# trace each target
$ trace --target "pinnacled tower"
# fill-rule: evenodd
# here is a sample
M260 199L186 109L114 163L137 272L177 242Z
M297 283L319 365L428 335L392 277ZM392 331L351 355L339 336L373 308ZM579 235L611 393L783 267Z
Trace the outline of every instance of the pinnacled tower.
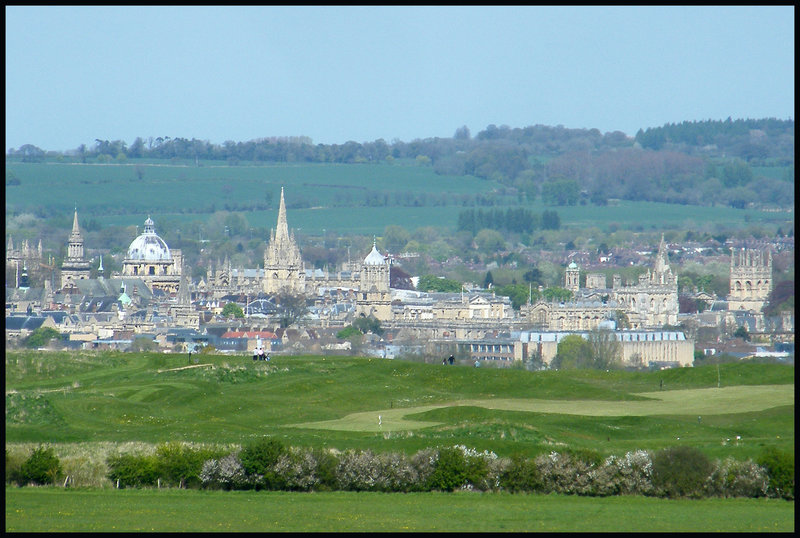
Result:
M662 235L652 273L650 273L650 284L657 286L673 286L677 287L677 275L673 274L669 264L667 246L664 239L663 233Z
M287 221L283 187L281 187L279 211L276 229L270 231L270 239L264 254L264 278L262 286L263 291L270 294L283 291L294 294L305 294L305 272L300 252L293 235L289 231Z
M772 260L771 251L761 251L741 248L738 252L732 250L730 270L730 294L728 298L728 310L751 310L759 313L763 308L772 289Z
M661 240L653 267L640 275L637 284L622 286L619 277L615 275L611 296L612 300L617 303L626 314L632 326L637 327L662 327L666 325L677 325L679 309L677 275L672 272L669 263L667 245L662 234Z
M382 321L391 319L390 264L388 260L378 252L374 238L372 249L364 260L360 270L360 284L357 302L357 314L365 316L373 316Z
M77 212L75 208L72 230L68 241L67 256L62 264L61 271L61 289L74 286L76 281L90 278L90 263L84 258L84 241L79 226Z

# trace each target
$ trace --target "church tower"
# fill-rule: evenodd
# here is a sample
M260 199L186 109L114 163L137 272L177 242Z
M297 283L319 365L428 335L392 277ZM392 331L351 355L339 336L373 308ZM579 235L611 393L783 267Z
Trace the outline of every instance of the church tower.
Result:
M749 310L761 312L772 289L772 258L770 250L766 252L742 248L738 252L732 251L730 269L730 294L728 298L728 310Z
M279 211L276 229L272 230L270 234L270 239L264 254L264 278L262 288L265 292L271 294L285 291L295 294L305 294L305 273L299 249L292 234L290 234L287 221L283 187L281 187Z
M677 286L677 275L673 274L669 264L667 247L664 238L663 233L661 239L652 274L650 274L650 283L659 286Z
M360 283L357 301L357 314L365 316L373 316L382 321L391 319L390 267L390 263L378 251L374 239L372 249L365 259L360 270Z
M579 290L579 286L580 272L579 268L573 260L568 266L565 272L565 288L572 292L574 296Z
M76 208L74 215L72 230L68 241L67 252L67 256L62 264L61 271L61 289L73 286L76 281L90 278L90 263L84 259L84 241L79 226Z

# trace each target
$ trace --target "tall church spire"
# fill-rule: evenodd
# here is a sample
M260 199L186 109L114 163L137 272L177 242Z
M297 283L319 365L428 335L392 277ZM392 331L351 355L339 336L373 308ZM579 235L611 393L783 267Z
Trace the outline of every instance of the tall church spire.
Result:
M276 232L276 240L280 243L289 239L288 226L286 218L286 212L284 198L284 190L282 186L281 189L279 211Z
M663 273L669 270L669 265L667 249L663 234L662 234L656 259L654 270L655 273Z
M82 261L84 257L84 241L80 230L77 213L77 209L75 209L72 230L68 242L68 254L67 252L68 259L76 261Z
M69 284L81 280L90 278L90 262L84 259L84 240L80 230L76 208L74 213L72 230L68 239L67 250L67 257L62 261L61 274L61 289L65 288Z
M75 208L72 228L72 232L71 232L73 236L78 235L80 235L80 230L78 220L77 212L77 208Z
M283 186L281 192L277 227L270 232L270 239L264 252L265 279L262 288L268 293L273 293L283 288L287 288L293 292L305 293L305 275L299 249L293 237L289 232L286 216L286 210Z

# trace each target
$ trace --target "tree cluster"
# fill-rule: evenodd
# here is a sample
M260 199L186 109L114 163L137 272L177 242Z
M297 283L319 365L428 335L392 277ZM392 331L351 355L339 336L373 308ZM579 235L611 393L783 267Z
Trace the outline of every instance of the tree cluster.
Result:
M557 212L552 210L545 210L541 215L524 208L509 208L505 210L494 208L485 211L481 209L469 209L459 212L457 226L457 231L469 231L474 237L480 230L487 229L516 233L530 233L538 229L555 230L560 228L560 219Z

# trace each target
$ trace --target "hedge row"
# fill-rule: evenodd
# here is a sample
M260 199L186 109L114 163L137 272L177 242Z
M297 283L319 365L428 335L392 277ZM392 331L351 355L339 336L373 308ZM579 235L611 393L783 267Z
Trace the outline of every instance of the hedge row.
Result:
M724 497L771 497L794 499L794 454L766 448L756 462L734 460L712 461L697 449L681 446L650 452L642 450L605 458L592 450L553 452L530 458L521 453L503 459L491 452L478 452L462 445L424 449L410 456L402 453L375 453L369 450L336 450L288 447L276 439L263 438L237 450L194 448L178 443L159 444L154 454L118 454L108 458L109 477L116 487L179 487L238 490L331 491L338 490L395 492L472 490L571 494L589 496L636 495L677 498ZM6 481L20 485L57 483L64 479L59 463L52 450L40 447L22 464L9 468L8 450L6 460Z

